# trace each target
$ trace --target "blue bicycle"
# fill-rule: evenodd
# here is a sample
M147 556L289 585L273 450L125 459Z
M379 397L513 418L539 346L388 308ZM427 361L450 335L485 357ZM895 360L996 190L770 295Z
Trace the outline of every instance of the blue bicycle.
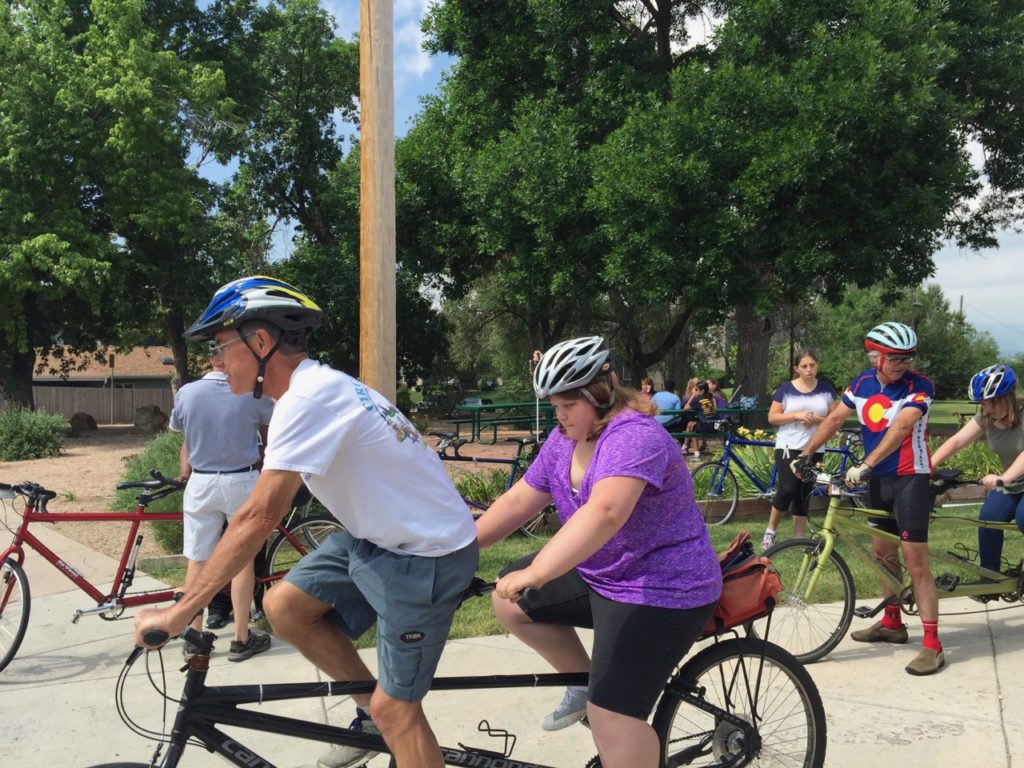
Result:
M773 457L774 441L745 438L736 433L737 427L731 420L725 419L715 423L716 429L724 434L723 453L715 459L701 464L692 473L695 495L706 525L720 525L729 521L737 509L739 498L772 500L775 492L777 470ZM860 430L856 429L844 429L839 432L838 446L825 448L825 465L832 473L845 473L846 467L862 461ZM815 489L810 496L821 493L820 489ZM737 481L736 471L740 472L740 482ZM767 450L745 450L750 448Z

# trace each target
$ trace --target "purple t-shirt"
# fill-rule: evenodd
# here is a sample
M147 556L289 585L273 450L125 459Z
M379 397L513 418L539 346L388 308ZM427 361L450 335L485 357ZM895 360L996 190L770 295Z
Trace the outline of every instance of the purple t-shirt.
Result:
M595 484L604 477L637 477L648 483L626 523L600 550L576 567L585 581L599 594L617 602L673 608L694 608L716 601L721 593L721 570L694 497L692 480L677 443L654 418L628 409L616 416L597 439L593 457L576 494L570 488L570 464L575 442L554 429L523 478L534 490L551 495L563 524L588 500Z

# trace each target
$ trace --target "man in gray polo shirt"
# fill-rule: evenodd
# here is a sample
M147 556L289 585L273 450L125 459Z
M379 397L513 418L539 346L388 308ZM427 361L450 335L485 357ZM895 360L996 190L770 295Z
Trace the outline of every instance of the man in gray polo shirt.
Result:
M255 399L250 396L232 394L224 370L222 356L215 349L211 353L211 371L201 379L181 387L176 395L170 421L170 430L185 433L180 455L180 479L187 482L184 498L184 554L188 561L185 592L198 577L220 538L224 526L250 494L259 474L257 467L260 460L260 434L264 437L273 411L273 402L268 398ZM248 617L255 581L254 567L251 561L231 582L231 599L235 620L235 636L228 653L230 661L241 661L270 648L270 635L249 629ZM193 628L200 631L202 616L193 619ZM187 658L195 652L187 643L184 651Z

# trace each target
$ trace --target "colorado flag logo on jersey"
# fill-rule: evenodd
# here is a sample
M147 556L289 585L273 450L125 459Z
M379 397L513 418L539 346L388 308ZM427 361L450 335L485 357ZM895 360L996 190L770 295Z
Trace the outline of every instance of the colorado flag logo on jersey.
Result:
M866 399L861 407L860 420L863 425L873 432L879 432L887 429L891 422L891 411L893 407L893 401L883 393L878 393Z

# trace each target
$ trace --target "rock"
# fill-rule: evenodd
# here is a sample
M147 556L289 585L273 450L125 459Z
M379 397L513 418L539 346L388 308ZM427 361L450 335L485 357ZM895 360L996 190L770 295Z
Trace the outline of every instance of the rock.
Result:
M97 422L93 416L84 412L76 412L69 420L69 432L71 436L76 437L85 432L98 430Z
M168 424L168 416L160 410L159 406L153 405L147 405L136 408L134 415L133 423L135 427L149 432L156 433L160 432L166 429Z

